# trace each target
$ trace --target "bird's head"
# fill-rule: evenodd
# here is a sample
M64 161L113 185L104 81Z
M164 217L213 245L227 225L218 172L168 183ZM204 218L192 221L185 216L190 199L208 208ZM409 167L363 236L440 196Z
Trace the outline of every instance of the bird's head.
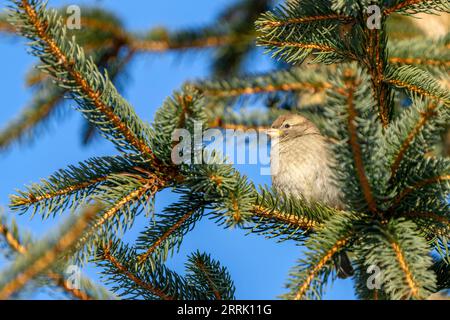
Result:
M277 138L281 141L289 140L309 135L320 135L320 132L314 124L307 119L302 116L295 114L288 114L280 116L276 119L267 133L271 138Z

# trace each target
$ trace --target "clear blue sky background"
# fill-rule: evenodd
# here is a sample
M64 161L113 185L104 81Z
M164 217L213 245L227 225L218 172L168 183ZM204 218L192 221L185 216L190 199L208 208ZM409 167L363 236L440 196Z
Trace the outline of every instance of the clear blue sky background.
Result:
M187 255L196 250L207 252L227 266L235 282L237 299L274 299L285 292L284 285L290 269L301 255L303 249L290 242L278 243L273 240L267 240L260 236L248 235L242 230L225 230L207 219L203 219L185 239L181 251L169 260L169 265L182 274ZM117 154L114 148L108 141L100 139L88 147L83 147L80 142L80 131L83 121L78 113L70 109L64 115L55 119L47 130L32 144L15 146L9 151L0 155L0 205L8 212L8 197L16 189L47 176L59 169L94 156ZM208 53L192 53L186 55L174 54L140 55L133 64L123 93L129 100L143 119L151 121L156 110L168 96L188 79L205 78L209 73ZM48 5L57 7L72 4L100 5L110 9L121 17L130 30L141 31L157 26L165 26L171 29L199 26L213 22L219 11L232 0L177 0L155 1L133 0L126 1L106 0L100 1L50 0ZM27 54L24 40L11 37L0 37L1 98L0 107L0 126L4 125L18 113L32 98L32 92L24 86L24 76L36 59ZM27 214L17 217L22 229L31 231L37 236L41 236L64 217L42 222L38 217L31 220ZM324 298L331 299L354 299L352 281L337 281ZM270 178L260 176L258 165L238 167L258 184L270 184ZM269 69L272 64L260 51L261 58L249 65L252 71ZM147 223L146 217L139 217L132 231L126 236L132 241ZM157 195L157 211L174 200L169 191ZM94 279L98 279L97 270L89 266L84 271ZM41 292L35 298L48 298L47 293ZM0 0L0 9L4 9L8 1ZM5 265L0 259L0 268Z

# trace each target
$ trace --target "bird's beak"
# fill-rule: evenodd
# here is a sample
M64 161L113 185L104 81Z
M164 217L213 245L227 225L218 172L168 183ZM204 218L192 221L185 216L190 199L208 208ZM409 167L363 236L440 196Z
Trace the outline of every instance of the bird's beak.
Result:
M266 134L272 138L275 138L280 136L281 134L281 130L277 129L268 129L266 132Z

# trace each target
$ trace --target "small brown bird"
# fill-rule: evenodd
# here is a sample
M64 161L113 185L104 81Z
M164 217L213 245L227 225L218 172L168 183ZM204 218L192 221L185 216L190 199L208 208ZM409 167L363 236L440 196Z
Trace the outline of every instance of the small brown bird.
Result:
M340 190L334 182L332 167L335 161L333 155L329 149L329 143L314 124L302 116L294 114L287 114L279 117L272 125L267 134L272 138L271 157L272 186L278 191L294 197L302 197L307 201L318 202L337 209L344 209ZM338 277L345 278L353 274L353 269L346 253L341 253L334 258L337 268Z

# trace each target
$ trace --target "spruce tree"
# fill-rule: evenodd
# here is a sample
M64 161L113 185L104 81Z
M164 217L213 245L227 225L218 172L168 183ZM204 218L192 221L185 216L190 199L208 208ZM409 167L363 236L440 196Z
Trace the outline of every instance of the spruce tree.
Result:
M206 253L194 252L189 256L185 274L181 275L166 266L167 257L178 250L184 238L201 218L210 217L220 226L242 228L252 233L292 241L304 246L305 254L293 268L287 282L286 299L320 299L327 284L337 277L332 257L342 251L347 252L356 271L353 280L357 296L362 299L425 299L449 286L449 211L450 161L439 149L444 132L448 129L450 97L448 87L449 35L437 40L404 35L413 30L407 17L419 13L450 14L450 6L447 0L292 0L271 8L272 1L240 0L223 13L220 23L203 29L170 33L160 28L142 36L128 33L114 15L98 9L84 9L84 32L69 31L60 11L49 9L41 0L11 0L9 16L0 20L0 30L7 32L15 31L30 40L31 53L40 60L37 70L31 72L27 82L39 87L32 105L0 135L0 144L3 148L35 131L62 103L63 96L73 100L87 121L84 139L89 140L94 131L115 145L117 154L106 157L97 157L61 170L11 196L10 209L23 214L38 215L45 220L60 214L76 213L55 234L35 242L4 215L0 218L0 229L11 264L0 273L0 298L11 298L30 288L54 284L76 299L113 299L117 298L210 300L235 299L233 280L226 268ZM193 135L199 122L203 128L267 128L277 115L287 112L299 112L309 117L330 139L337 161L335 182L342 188L346 207L340 210L278 193L266 186L257 186L230 165L224 163L221 155L203 146L193 146L192 158L202 155L209 162L197 164L193 161L175 164L172 158L174 147L172 136L176 129L185 129ZM116 88L114 82L137 52L199 49L214 47L213 80L187 83L166 100L155 116L152 124L143 121ZM265 74L242 76L241 69L245 57L254 50L255 38L257 45L265 47L280 62L278 70ZM63 269L74 264L94 263L99 267L108 290L83 277L79 289L69 286ZM125 243L120 236L132 227L136 216L144 212L150 213L148 224L134 243ZM156 193L171 188L179 199L160 212L154 212L153 201ZM246 99L263 101L267 108L248 113L235 112L232 107Z

